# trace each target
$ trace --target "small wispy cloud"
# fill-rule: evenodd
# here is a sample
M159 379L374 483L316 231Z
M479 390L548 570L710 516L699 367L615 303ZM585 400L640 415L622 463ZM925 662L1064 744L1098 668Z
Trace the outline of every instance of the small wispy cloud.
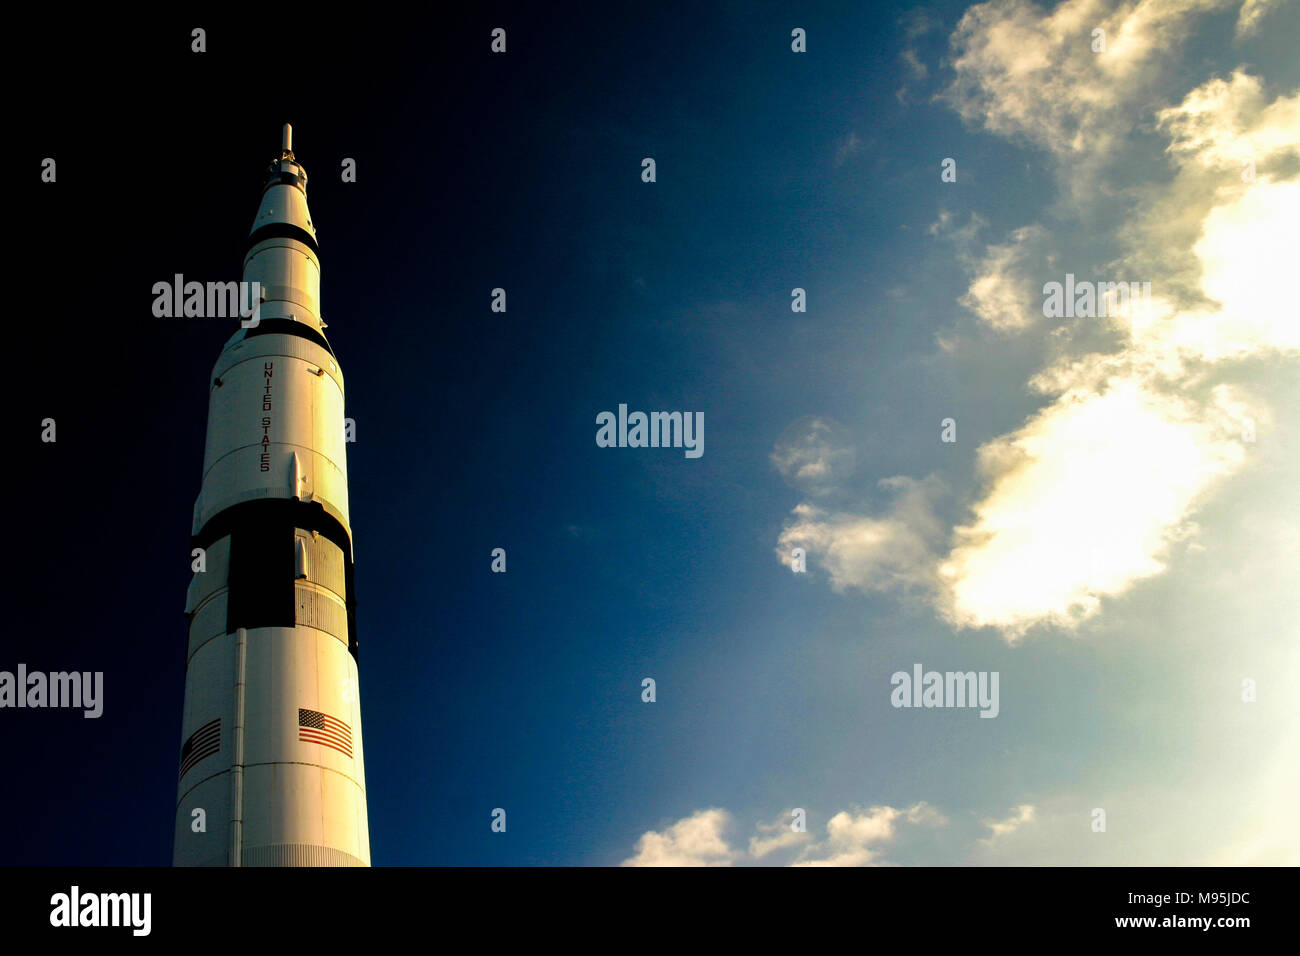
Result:
M855 464L855 453L847 429L826 417L816 416L804 416L787 427L775 444L769 460L787 482L807 494L817 495L837 490L850 478Z
M1000 820L984 821L991 833L990 836L981 840L980 843L991 844L1000 837L1004 837L1018 830L1024 825L1034 820L1036 812L1034 805L1025 804L1015 808L1010 815Z
M894 589L934 591L937 555L945 537L944 527L935 514L934 503L944 490L941 482L933 476L921 481L900 476L882 480L880 486L893 494L893 500L879 515L828 510L806 501L796 506L779 536L776 551L779 560L787 563L794 547L802 548L829 576L833 590L885 591Z
M930 235L941 236L953 244L958 261L971 278L967 291L958 301L989 327L1003 333L1019 332L1040 323L1043 317L1040 284L1048 258L1047 247L1049 236L1044 228L1035 224L1014 229L1004 242L987 244L981 253L975 253L976 238L986 224L973 214L965 227L957 227L946 209L928 229Z
M850 132L837 146L834 158L834 164L838 167L843 165L846 161L860 152L862 148L862 143L855 132Z
M1235 29L1235 34L1238 39L1245 39L1258 33L1263 23L1265 15L1269 12L1281 6L1281 0L1244 0L1239 13Z
M900 103L906 103L911 100L914 87L925 83L931 72L922 59L918 49L918 42L927 35L941 28L941 22L931 14L919 7L909 11L898 20L903 36L903 47L899 56L904 68L905 79L903 85L894 93Z

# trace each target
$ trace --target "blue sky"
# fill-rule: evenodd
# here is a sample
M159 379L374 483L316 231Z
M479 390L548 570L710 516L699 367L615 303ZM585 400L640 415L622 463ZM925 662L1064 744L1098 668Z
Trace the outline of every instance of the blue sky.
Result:
M216 29L206 64L169 52L175 86L111 77L101 98L142 90L126 131L184 140L192 185L164 204L176 234L197 237L108 255L93 279L140 299L159 277L232 272L280 122L292 121L323 253L322 304L358 434L349 454L367 779L374 864L1295 864L1300 838L1292 818L1300 735L1288 694L1296 679L1300 343L1284 256L1297 247L1300 9L1284 2L993 3L832 5L810 14L747 4L581 16L466 16L381 46L379 28L319 35L320 71L307 94L274 89L245 113L223 113L245 35ZM110 477L125 504L103 534L121 553L119 581L91 583L103 623L19 648L31 667L104 669L109 704L96 727L25 713L19 755L131 746L131 760L45 765L41 786L5 799L74 813L75 779L97 790L83 844L38 827L11 862L166 863L183 674L185 542L200 474L205 376L228 329L135 319L122 375L147 375L170 401L153 412L168 445L149 487ZM37 464L31 494L53 496L77 466L112 454L111 426L132 414L126 394L92 410L64 401L57 460ZM596 415L619 407L704 413L704 452L596 446ZM892 673L925 670L999 672L1000 713L890 706ZM1065 277L1152 283L1142 315L1047 319L1041 286ZM108 138L93 183L69 161L67 204L125 219L147 183L107 196ZM24 588L57 601L58 536L32 525ZM339 54L353 45L387 53L370 73ZM108 654L94 634L133 636L126 654ZM491 26L508 29L508 53L486 53ZM358 182L342 184L333 169L356 156ZM32 139L57 143L59 129L41 120ZM504 315L488 310L495 287L508 293ZM791 52L793 28L807 30L807 53ZM489 571L496 547L507 550L507 573ZM507 810L505 834L489 829L495 807ZM793 288L806 290L807 312L791 312ZM656 182L641 181L642 158L655 158Z

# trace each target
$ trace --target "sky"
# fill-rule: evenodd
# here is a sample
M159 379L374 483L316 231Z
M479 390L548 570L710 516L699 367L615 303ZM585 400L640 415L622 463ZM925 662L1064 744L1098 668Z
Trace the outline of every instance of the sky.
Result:
M190 515L201 477L208 374L234 323L152 316L153 284L176 275L235 280L266 167L289 121L322 251L322 307L357 431L348 459L371 853L375 865L1268 865L1300 863L1300 709L1300 322L1293 285L1300 224L1300 4L1283 0L994 1L978 4L706 4L614 10L487 10L412 20L121 22L37 28L29 44L63 75L31 90L14 117L25 271L43 308L13 328L6 401L15 414L7 576L13 617L0 646L0 669L103 671L104 713L0 709L0 731L16 774L1 791L0 865L169 865L183 696ZM703 414L703 449L600 447L597 416L620 409ZM916 669L997 677L996 707L910 706L898 682ZM1051 309L1050 283L1137 283L1132 301ZM191 52L193 27L206 29L207 51Z

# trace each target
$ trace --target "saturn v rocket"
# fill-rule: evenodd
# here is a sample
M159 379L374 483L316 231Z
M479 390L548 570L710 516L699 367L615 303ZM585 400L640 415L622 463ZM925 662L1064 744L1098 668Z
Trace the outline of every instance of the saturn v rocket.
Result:
M370 856L358 685L353 566L345 452L344 382L319 312L320 264L316 234L306 201L306 173L293 154L290 127L285 126L280 154L272 162L242 263L245 288L260 288L259 302L221 351L212 373L202 483L194 509L192 535L196 569L187 594L188 648L174 843L175 866L369 866Z

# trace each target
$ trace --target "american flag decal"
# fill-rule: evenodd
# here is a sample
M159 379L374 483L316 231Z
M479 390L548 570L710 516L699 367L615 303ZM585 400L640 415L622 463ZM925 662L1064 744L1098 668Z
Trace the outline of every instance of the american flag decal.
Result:
M299 740L330 746L352 758L352 737L349 725L332 717L316 711L299 708Z
M183 776L200 761L220 751L221 719L217 718L198 728L182 746L180 769L178 779Z

